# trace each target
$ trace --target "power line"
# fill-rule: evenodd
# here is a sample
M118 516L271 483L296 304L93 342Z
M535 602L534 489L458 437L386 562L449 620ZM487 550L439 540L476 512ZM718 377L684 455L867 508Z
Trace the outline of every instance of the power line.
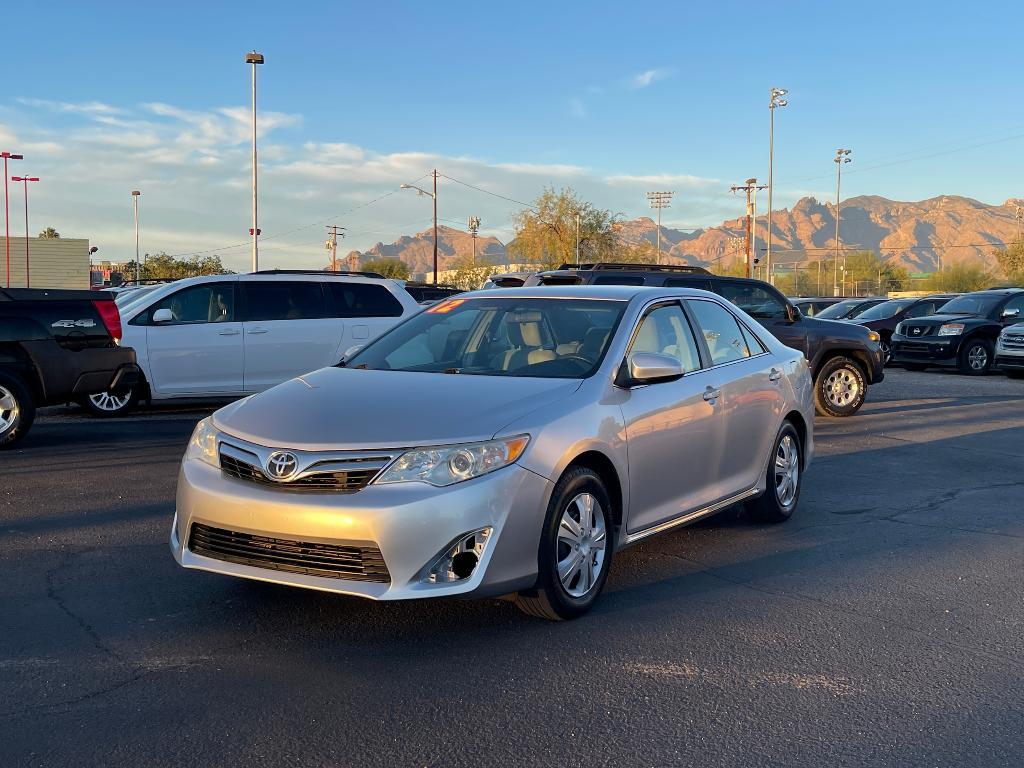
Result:
M535 206L526 202L514 199L468 183L443 174L439 174L444 178L477 191L529 208L535 211L540 210Z

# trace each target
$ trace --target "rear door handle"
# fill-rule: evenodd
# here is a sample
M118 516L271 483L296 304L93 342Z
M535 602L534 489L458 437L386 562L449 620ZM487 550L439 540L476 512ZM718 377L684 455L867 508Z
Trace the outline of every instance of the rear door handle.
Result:
M266 334L268 331L268 329L262 329L256 328L258 329L247 330L247 334L252 335Z
M720 397L721 393L721 389L716 389L709 386L705 391L703 395L703 400L714 403L713 402Z
M782 373L776 369L772 368L769 374L769 381L776 382L780 380L782 376Z
M225 336L230 336L239 335L241 331L235 330L223 330L218 332L218 335Z

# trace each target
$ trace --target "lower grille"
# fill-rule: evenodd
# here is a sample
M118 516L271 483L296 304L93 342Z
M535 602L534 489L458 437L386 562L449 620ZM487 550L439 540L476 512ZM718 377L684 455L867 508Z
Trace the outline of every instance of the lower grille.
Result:
M232 531L196 523L191 528L188 547L191 552L218 560L273 570L331 578L382 583L390 583L390 576L379 549L374 547L332 545L273 538Z

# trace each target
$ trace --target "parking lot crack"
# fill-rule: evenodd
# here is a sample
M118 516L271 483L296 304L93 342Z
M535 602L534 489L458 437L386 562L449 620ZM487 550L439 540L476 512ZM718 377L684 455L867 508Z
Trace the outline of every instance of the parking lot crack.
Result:
M119 662L124 662L123 657L105 643L94 628L85 618L74 611L59 592L56 583L56 574L68 566L75 557L91 550L89 549L65 552L59 563L46 572L46 596L56 604L59 610L69 618L89 639L95 648L102 653Z

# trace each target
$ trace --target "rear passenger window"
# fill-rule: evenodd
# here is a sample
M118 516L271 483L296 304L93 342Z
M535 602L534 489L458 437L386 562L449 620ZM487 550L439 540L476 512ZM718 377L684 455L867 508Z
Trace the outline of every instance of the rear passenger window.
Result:
M319 281L289 282L278 281L270 282L254 281L244 283L246 321L268 321L314 319L326 317L323 292Z
M609 275L607 276L599 276L595 278L593 284L598 285L617 285L640 286L644 285L644 278L639 276L627 276Z
M692 300L688 302L707 344L714 366L750 357L751 353L740 325L731 313L723 307L711 301Z
M741 323L740 325L743 336L746 342L751 355L761 354L767 352L767 350L758 338L745 326Z
M402 305L395 296L382 285L361 283L349 283L332 281L328 283L333 300L333 309L332 316L342 318L377 317L400 317L403 313Z
M679 360L685 372L698 370L701 366L697 345L688 321L680 306L676 304L659 306L646 315L639 327L630 352L635 353L654 353L667 355Z

